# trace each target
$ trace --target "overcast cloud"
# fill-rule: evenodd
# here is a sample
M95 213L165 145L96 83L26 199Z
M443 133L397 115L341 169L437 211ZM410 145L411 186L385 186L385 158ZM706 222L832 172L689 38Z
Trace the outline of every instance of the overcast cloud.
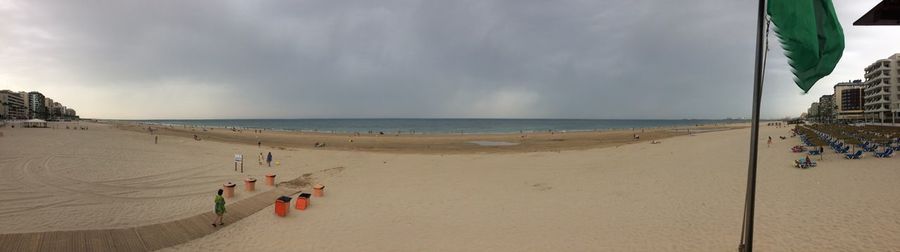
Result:
M279 118L418 117L581 118L717 118L749 116L752 84L756 1L721 0L663 1L304 1L0 1L0 89L38 91L79 111L83 118ZM880 1L876 0L835 2L847 38L844 56L836 70L805 95L793 83L781 50L772 37L763 108L763 117L796 116L821 95L830 93L835 82L862 78L864 66L900 51L900 27L854 27L850 24Z

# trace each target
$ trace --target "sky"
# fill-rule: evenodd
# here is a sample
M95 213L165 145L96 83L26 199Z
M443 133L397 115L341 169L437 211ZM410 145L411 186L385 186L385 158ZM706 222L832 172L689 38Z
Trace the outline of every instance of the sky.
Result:
M523 118L674 119L705 119L750 117L755 41L756 1L726 0L663 1L532 1L528 0L486 1L351 0L347 1L20 1L0 0L0 89L39 92L75 110L84 118L125 119L271 118ZM821 96L833 93L833 83L863 78L863 67L900 51L900 26L853 27L852 23L880 0L856 0L834 2L846 36L846 50L835 70L805 94L794 84L782 50L771 33L762 109L763 118L797 116Z

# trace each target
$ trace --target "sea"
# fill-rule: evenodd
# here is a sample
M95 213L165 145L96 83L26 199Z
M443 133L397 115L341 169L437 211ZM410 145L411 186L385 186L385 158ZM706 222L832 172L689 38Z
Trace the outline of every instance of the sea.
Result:
M598 131L645 128L690 126L744 122L741 120L732 119L714 120L689 119L681 120L631 120L609 119L226 119L205 119L203 120L139 120L138 122L149 124L189 127L221 127L243 129L261 129L285 131L319 132L332 133L366 133L407 134L485 134L548 132L552 131L557 132Z

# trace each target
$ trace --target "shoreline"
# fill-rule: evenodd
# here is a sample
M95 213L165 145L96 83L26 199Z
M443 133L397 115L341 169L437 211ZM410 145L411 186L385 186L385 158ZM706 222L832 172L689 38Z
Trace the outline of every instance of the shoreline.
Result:
M104 121L103 124L110 125L117 129L148 134L193 139L194 135L205 141L254 145L261 143L261 147L269 147L277 149L293 149L359 151L387 153L442 154L497 153L553 152L621 146L626 144L658 141L677 136L726 130L740 129L750 127L745 123L739 123L686 126L666 126L650 128L616 129L593 131L581 131L521 133L477 133L443 134L436 133L398 134L340 133L295 131L267 130L257 132L253 129L248 130L217 127L163 126L138 122ZM481 145L480 142L495 142L499 145ZM151 134L147 127L154 129ZM636 134L640 139L633 139ZM317 143L325 146L316 147Z
M92 119L92 121L107 124L134 124L174 128L210 129L245 130L255 131L260 130L278 132L315 133L330 134L351 134L372 135L382 133L386 135L429 135L433 136L450 135L495 135L516 134L559 133L620 131L644 129L679 128L691 128L705 126L712 126L742 124L750 124L749 120L721 119L611 119L500 119L478 118L471 119L463 118L439 118L415 119L393 118L365 118L361 119L349 118L347 119L186 119L182 121L239 121L246 120L251 121L258 120L279 121L302 120L424 120L508 120L512 121L547 120L588 121L676 121L685 123L657 126L631 127L605 127L570 129L553 129L549 128L533 129L512 129L492 131L475 131L457 130L425 131L406 128L402 129L395 128L391 129L370 129L353 131L343 130L320 130L316 128L281 128L229 125L211 125L164 122L168 121L180 121L178 120L140 120Z

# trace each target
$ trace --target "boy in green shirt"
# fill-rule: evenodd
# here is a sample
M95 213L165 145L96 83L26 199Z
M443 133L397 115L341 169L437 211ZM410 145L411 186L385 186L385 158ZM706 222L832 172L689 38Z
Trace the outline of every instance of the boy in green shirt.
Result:
M215 206L214 211L217 216L212 224L213 227L216 227L218 225L224 225L223 220L223 216L226 211L225 206L225 201L222 195L223 193L223 189L219 189L216 196L215 197Z

